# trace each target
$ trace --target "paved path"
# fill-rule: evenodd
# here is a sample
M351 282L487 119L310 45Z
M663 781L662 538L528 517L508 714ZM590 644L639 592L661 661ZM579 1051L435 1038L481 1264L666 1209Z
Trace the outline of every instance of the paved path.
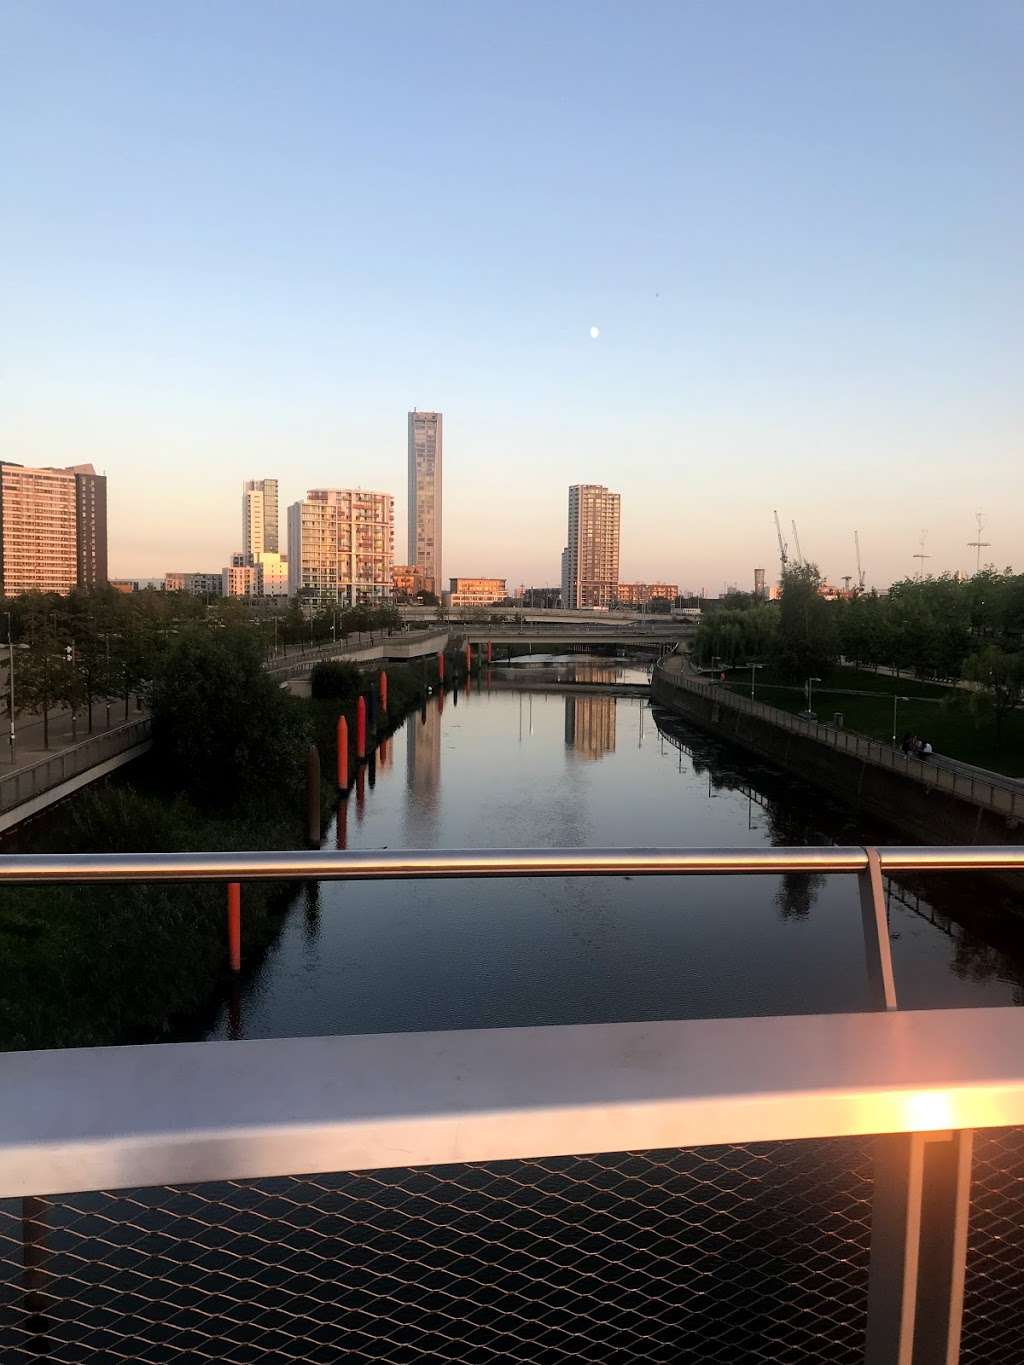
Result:
M80 712L73 728L70 711L62 708L51 711L49 721L49 749L43 747L43 719L32 713L27 713L15 718L16 737L15 760L12 765L9 739L10 721L7 714L0 716L0 778L32 766L90 738L101 735L125 723L125 709L123 700L110 703L110 726L106 724L107 709L104 703L93 703L93 732L89 734L87 714ZM134 697L129 704L128 721L139 719L149 713L137 710Z

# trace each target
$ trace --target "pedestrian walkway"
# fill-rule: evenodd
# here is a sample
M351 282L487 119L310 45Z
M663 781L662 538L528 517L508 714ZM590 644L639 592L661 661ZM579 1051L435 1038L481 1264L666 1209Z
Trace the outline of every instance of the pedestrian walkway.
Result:
M50 712L48 723L49 746L44 748L44 726L41 716L30 712L15 718L15 759L11 762L10 717L6 714L0 716L0 779L8 777L13 773L36 765L75 745L123 726L126 722L140 718L147 713L137 710L134 699L130 700L127 717L123 699L109 704L109 725L107 703L94 703L92 733L88 732L88 714L80 711L75 719L68 708L56 708Z
M71 716L61 716L50 736L51 749L22 748L16 744L16 762L0 766L0 832L5 831L140 756L151 747L151 719L144 713L106 728L104 723L97 727L94 713L94 733L72 742ZM25 730L27 745L41 744L41 723L37 734L29 724Z

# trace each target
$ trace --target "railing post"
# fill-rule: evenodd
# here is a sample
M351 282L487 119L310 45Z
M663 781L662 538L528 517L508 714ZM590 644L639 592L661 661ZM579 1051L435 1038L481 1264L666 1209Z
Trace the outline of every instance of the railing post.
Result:
M967 1130L887 1135L876 1139L876 1153L865 1365L955 1365L959 1361L967 1242L973 1132Z
M858 875L862 923L866 963L872 1007L877 1009L896 1010L897 1003L883 883L879 856L876 848L866 848L867 866Z

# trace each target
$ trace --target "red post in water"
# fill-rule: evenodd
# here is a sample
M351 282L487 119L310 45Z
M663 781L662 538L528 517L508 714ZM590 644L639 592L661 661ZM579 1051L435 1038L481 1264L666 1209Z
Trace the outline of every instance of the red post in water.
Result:
M493 655L493 646L491 641L488 641L486 649L486 659L488 664L492 663Z
M342 715L337 722L337 785L340 790L346 791L349 785L348 776L348 769L349 747L347 719Z
M465 657L467 676L470 674L472 667L472 645L467 641L465 648Z
M361 823L363 819L365 803L366 788L365 781L366 770L364 766L360 765L357 770L356 779L356 808L357 822Z
M227 886L227 924L229 968L234 973L239 973L241 966L241 921L240 882L229 882Z
M356 737L357 757L360 761L364 759L366 754L367 711L365 697L360 695L357 701L356 722Z
M388 680L386 671L381 670L379 680L379 691L380 707L383 712L387 712L388 708Z
M439 682L443 685L445 677L445 661L443 652L439 652L437 657L438 661L438 674Z
M347 849L347 832L348 810L347 799L343 799L338 802L336 825L336 849L343 851Z

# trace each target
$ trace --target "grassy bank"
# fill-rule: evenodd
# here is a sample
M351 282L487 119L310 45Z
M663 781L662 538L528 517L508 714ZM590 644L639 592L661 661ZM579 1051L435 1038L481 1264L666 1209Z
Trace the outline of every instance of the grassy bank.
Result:
M6 968L0 981L0 1049L97 1045L168 1038L215 1006L228 981L225 953L225 886L183 885L10 887L0 895L0 951ZM304 752L312 739L321 756L323 828L330 822L336 803L336 732L339 713L349 717L351 774L355 775L355 713L358 690L370 680L357 677L351 697L302 701L280 697L281 715L298 748L287 771L262 782L257 765L250 782L234 779L223 800L215 802L201 784L186 792L170 758L159 749L127 771L79 794L5 841L7 852L106 852L295 849L306 845ZM256 883L243 886L243 973L253 970L272 941L297 885ZM389 709L379 715L376 742L396 728L436 684L436 662L388 667ZM462 678L461 659L447 660L447 678Z
M830 722L837 711L843 714L845 727L888 743L893 733L893 696L910 699L897 701L896 716L897 743L908 732L929 739L936 752L1012 776L1024 776L1024 711L1009 714L998 731L991 713L969 692L905 677L897 678L867 670L835 668L814 685L814 709L821 720ZM765 670L757 672L756 699L794 713L806 709L805 690ZM727 685L739 694L749 696L750 670L738 669L727 671Z

